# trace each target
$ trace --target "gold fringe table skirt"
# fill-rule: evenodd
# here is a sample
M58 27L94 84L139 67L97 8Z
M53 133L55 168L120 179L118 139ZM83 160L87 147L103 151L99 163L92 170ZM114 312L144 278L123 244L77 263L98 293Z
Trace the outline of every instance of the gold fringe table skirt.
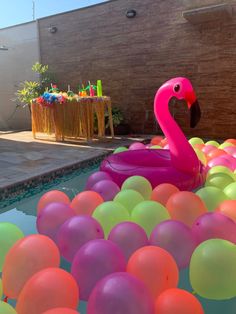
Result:
M82 97L77 100L67 101L62 104L56 103L51 106L53 107L48 107L35 103L31 104L32 126L32 131L34 138L37 138L37 133L43 133L49 135L55 134L56 141L63 141L66 139L86 139L87 141L91 140L95 137L99 137L101 138L105 136L105 115L106 109L108 113L111 136L114 137L114 131L112 117L111 97ZM96 114L97 120L97 135L94 129L94 113Z

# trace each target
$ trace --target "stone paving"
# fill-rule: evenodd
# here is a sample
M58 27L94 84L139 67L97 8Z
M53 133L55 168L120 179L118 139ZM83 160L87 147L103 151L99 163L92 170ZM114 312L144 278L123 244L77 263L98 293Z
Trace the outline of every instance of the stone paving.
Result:
M86 160L94 157L98 157L120 146L126 146L136 141L141 141L151 137L152 136L122 137L116 137L113 139L107 137L102 140L95 140L88 143L84 142L76 143L62 143L45 140L34 140L31 132L27 131L21 132L0 132L0 191L9 186L28 180L33 177L39 176L45 173L51 172Z

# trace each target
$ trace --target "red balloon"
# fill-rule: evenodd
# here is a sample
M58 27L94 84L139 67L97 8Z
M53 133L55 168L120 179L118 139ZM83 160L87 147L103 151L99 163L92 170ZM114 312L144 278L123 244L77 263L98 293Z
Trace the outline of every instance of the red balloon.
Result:
M204 314L204 311L202 305L194 295L186 291L181 289L180 289L175 288L166 290L161 294L160 294L156 301L155 308L155 313L158 314Z
M151 196L151 200L157 201L158 202L165 206L168 200L174 193L179 192L179 190L176 186L169 183L164 183L155 187L152 192Z
M96 208L98 206L104 202L103 198L97 192L93 191L85 191L80 193L75 196L71 203L71 208L75 211L77 215L87 215L91 216L93 212Z
M49 310L41 314L80 314L80 313L74 310L66 308L56 308Z

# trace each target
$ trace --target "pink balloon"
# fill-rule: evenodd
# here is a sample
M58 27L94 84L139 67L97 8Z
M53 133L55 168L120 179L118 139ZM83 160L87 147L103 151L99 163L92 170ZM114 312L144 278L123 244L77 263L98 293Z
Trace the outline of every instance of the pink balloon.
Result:
M216 238L218 238L230 241L236 244L236 224L233 220L226 216L218 212L210 212L212 213L207 213L199 217L195 222L192 227L193 234L194 234L198 242L199 243L200 243L209 239Z
M136 150L145 149L145 145L143 143L139 142L135 143L134 143L129 146L129 150Z
M236 155L236 147L234 146L227 146L229 147L225 147L224 150L225 151L229 154L235 157Z
M218 148L212 145L205 145L202 149L202 153L203 151L206 155L207 154L212 151Z
M89 177L86 184L86 190L91 190L92 187L98 182L102 180L111 180L112 182L112 179L110 175L106 172L102 171L99 171L95 172L91 175Z
M108 180L104 180L97 182L91 189L91 190L96 192L99 193L104 200L105 201L109 201L113 200L117 193L120 192L120 188L119 187L115 182Z
M223 156L218 157L214 158L208 162L208 166L211 168L215 166L224 166L228 168L233 172L236 167L236 160L235 162L229 159L230 158L226 158Z

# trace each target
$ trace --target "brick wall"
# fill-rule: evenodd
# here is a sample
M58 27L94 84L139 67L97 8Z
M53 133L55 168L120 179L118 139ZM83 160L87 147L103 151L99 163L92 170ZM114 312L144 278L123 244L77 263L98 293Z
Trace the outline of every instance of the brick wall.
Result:
M163 82L172 77L183 76L190 78L196 90L203 113L201 122L194 131L189 128L188 115L186 108L181 104L174 105L173 111L176 119L187 135L195 135L204 137L223 138L236 137L236 32L236 16L234 11L233 18L226 21L217 20L201 26L192 25L182 17L182 11L207 5L220 4L219 0L115 0L107 3L46 18L39 20L39 30L41 45L41 58L43 63L48 64L57 77L61 87L69 84L74 88L82 81L90 80L94 82L98 79L102 79L104 87L104 92L112 97L113 105L120 107L123 111L134 132L148 133L160 132L153 113L153 101L156 90ZM130 8L137 10L137 16L132 19L126 18L125 13ZM47 29L52 25L57 27L58 31L52 35ZM232 4L236 11L236 1L224 0L224 3Z

